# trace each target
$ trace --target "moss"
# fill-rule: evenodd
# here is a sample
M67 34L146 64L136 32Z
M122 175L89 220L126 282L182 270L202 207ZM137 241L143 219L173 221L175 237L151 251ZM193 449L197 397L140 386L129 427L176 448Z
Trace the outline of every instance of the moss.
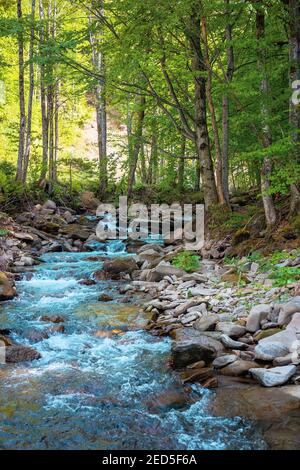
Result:
M243 228L239 230L235 232L235 233L232 240L233 245L235 246L245 241L249 240L249 239L251 235L249 230Z
M257 342L260 341L260 340L271 336L282 331L280 328L273 328L271 329L267 329L260 332L255 336L255 339Z

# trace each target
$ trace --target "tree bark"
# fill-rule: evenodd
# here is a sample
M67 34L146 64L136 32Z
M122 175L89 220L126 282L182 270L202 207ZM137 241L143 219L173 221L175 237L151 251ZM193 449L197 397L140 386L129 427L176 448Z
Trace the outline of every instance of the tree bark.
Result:
M59 109L60 105L59 101L60 97L60 81L58 80L56 84L55 95L55 100L54 121L54 132L55 136L54 147L54 163L53 180L56 184L57 180L57 167L59 152Z
M143 130L145 116L146 100L145 96L141 95L139 102L139 109L137 115L137 126L134 138L134 145L132 155L130 159L129 166L128 188L127 193L129 199L132 194L133 187L135 180L135 175L138 161L138 157L140 152L142 142Z
M98 138L99 164L99 191L101 195L106 193L108 180L107 173L107 114L106 91L105 81L106 71L105 57L103 53L100 49L102 32L98 33L93 31L92 27L94 19L90 19L90 24L91 28L90 35L90 41L92 49L92 60L95 70L101 77L101 82L100 79L95 87L95 102L97 126ZM104 8L104 0L101 0L92 7L100 9L100 14L103 18L105 13Z
M40 93L41 105L42 127L42 165L40 177L40 186L45 186L47 173L48 169L48 150L49 130L49 126L47 114L47 101L46 78L46 68L44 62L40 66ZM43 0L39 0L39 14L41 23L40 32L40 53L43 54L44 52L43 48L45 44L46 37L45 24L45 13L44 9Z
M223 96L222 103L222 149L221 174L223 191L226 205L229 205L229 140L230 136L229 121L229 117L230 103L227 91ZM230 0L225 0L225 13L227 17L227 23L225 31L225 36L227 43L227 68L225 76L227 86L231 83L234 73L234 51L231 43L232 39L232 25L230 22L230 18L231 14L229 8L230 4Z
M194 74L194 98L195 120L195 137L196 147L199 158L201 174L202 180L202 184L206 209L208 209L213 205L218 203L218 198L212 160L210 150L210 145L207 125L206 104L207 99L206 92L206 80L205 75L206 69L200 42L201 36L201 26L198 12L195 12L191 17L190 21L191 25L190 37L190 41L192 52L192 70Z
M26 144L25 146L24 161L23 176L22 174L23 183L26 183L30 155L31 145L32 116L33 103L34 89L35 84L34 81L34 66L33 59L34 51L35 29L34 20L35 22L35 15L36 1L32 0L31 9L31 21L32 21L30 38L29 53L29 94L28 99L27 122Z
M269 123L269 110L268 106L269 84L266 69L266 54L265 47L258 44L258 67L263 77L261 82L262 104L261 108L262 120L263 145L266 150L272 145L272 138ZM261 170L261 190L267 226L270 227L274 226L276 222L276 213L273 198L270 193L270 178L272 171L272 162L270 157L266 156L264 158ZM258 5L256 7L256 35L258 43L264 40L265 36L265 14L263 8Z
M204 55L207 72L207 83L206 88L207 92L208 106L210 111L212 124L212 129L213 133L215 150L216 154L216 183L219 200L220 204L229 205L229 201L225 196L223 176L223 164L222 151L220 143L218 128L214 104L212 94L212 68L210 62L209 56L208 39L206 23L206 19L207 18L203 17L201 22L202 26L202 32L204 47Z
M289 45L290 67L290 86L296 80L300 80L300 0L289 0ZM291 130L291 138L293 146L293 155L298 169L300 165L300 106L295 104L291 98L290 103L290 107L289 118ZM300 181L297 179L291 187L291 198L290 213L292 216L300 212Z
M19 183L23 181L24 152L25 148L26 126L25 98L25 89L24 66L24 38L22 29L23 27L22 21L23 19L22 4L22 0L17 0L17 14L19 23L18 42L18 49L19 71L19 101L20 113L19 136L19 142L18 155L17 170L16 179Z
M184 158L186 153L186 137L184 136L182 136L181 151L181 157L183 157L179 159L178 168L178 189L181 193L184 189L184 180L185 166L185 162Z

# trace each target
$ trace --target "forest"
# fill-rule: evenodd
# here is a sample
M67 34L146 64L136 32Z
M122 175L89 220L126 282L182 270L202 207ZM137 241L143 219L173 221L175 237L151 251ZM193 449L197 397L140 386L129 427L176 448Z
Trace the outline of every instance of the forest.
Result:
M98 462L136 466L136 450L147 450L150 463L188 464L192 457L204 466L209 454L199 456L196 451L243 450L299 450L300 422L300 0L0 0L0 450L92 450L98 453L82 456L85 467L93 457ZM222 464L240 465L243 457L221 454ZM114 450L131 450L132 454L114 454Z
M159 1L147 0L141 4L133 0L108 1L43 0L21 1L2 0L0 6L0 78L1 82L0 121L0 188L3 201L22 196L24 191L45 191L54 198L89 188L106 200L117 194L140 195L164 199L166 194L176 200L181 194L190 193L193 200L205 202L207 210L219 204L230 209L230 194L255 190L259 201L263 203L267 225L274 226L277 220L276 201L284 195L290 198L290 214L296 214L299 208L300 112L299 104L300 54L299 2L286 0L262 1L201 0ZM96 135L89 141L88 125Z

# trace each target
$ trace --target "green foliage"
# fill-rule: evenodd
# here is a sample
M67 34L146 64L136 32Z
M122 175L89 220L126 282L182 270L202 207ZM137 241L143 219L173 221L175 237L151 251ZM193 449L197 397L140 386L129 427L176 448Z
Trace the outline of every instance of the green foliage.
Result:
M172 264L174 267L182 269L187 272L191 272L196 271L199 267L200 257L197 255L191 252L187 251L184 251L180 253L172 260Z
M4 237L8 235L9 231L6 229L0 228L0 237Z
M274 280L273 286L276 287L282 287L291 284L300 280L300 272L299 268L287 267L278 267L270 276L271 279Z

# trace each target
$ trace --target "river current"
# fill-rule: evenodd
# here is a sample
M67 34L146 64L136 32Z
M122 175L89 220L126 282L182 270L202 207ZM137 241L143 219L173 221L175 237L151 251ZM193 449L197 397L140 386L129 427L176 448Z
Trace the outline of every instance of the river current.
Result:
M142 329L146 321L145 315L137 306L123 302L118 290L118 282L104 281L90 286L78 284L81 279L91 278L94 271L99 268L99 263L89 260L89 256L105 256L110 257L127 255L121 242L110 242L95 248L93 253L51 253L43 256L41 265L37 266L33 274L25 274L22 280L17 282L18 298L2 306L0 312L0 328L13 330L12 338L20 343L31 345L41 353L42 359L29 363L14 365L0 365L0 449L103 449L190 450L261 449L265 446L254 424L239 417L228 419L211 415L208 410L214 393L195 385L189 387L183 386L177 376L169 367L170 340L153 337ZM54 326L38 320L42 316L58 315L64 317L65 332L55 334L37 343L32 343L25 332ZM114 300L107 303L99 302L98 298L102 293L109 294Z

